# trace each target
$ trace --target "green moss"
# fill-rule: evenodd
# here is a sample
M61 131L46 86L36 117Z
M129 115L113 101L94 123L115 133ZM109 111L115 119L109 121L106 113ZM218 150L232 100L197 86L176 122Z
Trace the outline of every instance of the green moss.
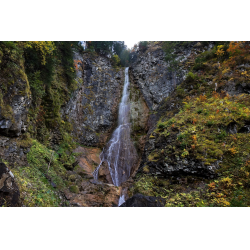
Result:
M71 192L75 193L79 193L79 187L75 185L71 186L69 187L71 188L69 188Z
M147 165L143 167L143 172L145 173L149 173L150 171L148 166Z
M29 133L27 133L20 138L22 139L17 141L17 145L20 147L27 148L31 147L33 142L32 137L31 139Z
M151 161L157 161L159 157L159 153L156 151L154 151L148 156L148 160Z
M69 181L74 182L76 180L76 176L75 175L71 175L68 177Z

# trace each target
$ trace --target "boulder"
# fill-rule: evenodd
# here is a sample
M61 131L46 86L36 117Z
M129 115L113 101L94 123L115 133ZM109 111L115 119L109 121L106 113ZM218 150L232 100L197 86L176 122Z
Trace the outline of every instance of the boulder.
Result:
M20 199L20 193L17 185L14 180L14 176L12 173L4 163L0 163L0 206L9 206L13 207L20 206L20 202L19 197Z
M149 196L145 196L141 194L135 194L135 195L125 201L120 207L164 207L166 202L166 200L162 198L158 197Z

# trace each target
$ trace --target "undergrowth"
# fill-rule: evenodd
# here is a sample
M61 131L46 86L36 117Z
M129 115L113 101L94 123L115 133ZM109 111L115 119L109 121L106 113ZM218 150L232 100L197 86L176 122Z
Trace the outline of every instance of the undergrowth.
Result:
M20 191L21 200L25 206L66 206L69 204L60 197L61 191L68 187L74 184L68 181L68 176L67 171L64 166L66 164L71 165L75 162L75 158L76 154L70 154L65 145L61 145L58 151L52 150L43 145L36 140L32 140L32 146L28 154L27 153L28 166L13 168L12 170L14 174L18 184Z

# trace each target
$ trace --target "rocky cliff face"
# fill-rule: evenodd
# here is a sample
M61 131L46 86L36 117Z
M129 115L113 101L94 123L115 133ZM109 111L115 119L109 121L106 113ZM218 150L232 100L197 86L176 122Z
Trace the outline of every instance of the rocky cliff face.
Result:
M248 128L249 120L249 93L248 63L249 43L225 43L220 45L213 43L203 43L197 42L192 44L186 49L175 48L175 53L184 57L179 62L179 70L185 75L178 85L173 81L165 81L154 78L149 74L155 68L154 61L158 61L157 56L152 60L153 56L148 51L135 53L131 71L131 75L143 94L151 110L148 122L149 129L145 141L146 141L138 173L127 184L129 196L139 193L149 196L167 197L166 206L248 206L250 201L248 173L249 169L249 132ZM164 95L155 93L151 90L156 88L159 93L161 84ZM242 183L241 188L237 183L241 179ZM162 52L158 54L154 54L162 58ZM160 99L159 104L153 99ZM159 47L154 51L160 51ZM242 196L238 197L239 192Z
M26 131L27 125L27 115L28 111L31 101L31 95L27 78L24 72L23 64L18 64L20 65L15 65L16 68L10 70L6 67L1 68L0 81L0 135L11 137L17 137Z
M184 79L190 67L194 63L194 59L197 54L202 52L212 46L212 44L210 44L204 48L200 43L193 42L189 46L181 48L176 48L173 53L177 56L175 60L179 62L179 66L177 70L170 69L169 62L166 62L165 57L166 55L161 46L157 45L151 45L145 52L139 51L132 53L130 72L135 84L139 87L150 110L156 110L162 100L170 95L173 91Z
M219 166L206 166L202 163L193 161L190 162L185 159L176 159L169 165L167 162L155 160L154 161L148 160L148 157L153 154L156 149L165 150L165 148L171 147L172 141L170 136L168 139L162 138L160 139L154 131L162 115L166 115L167 111L169 118L170 118L180 110L182 103L182 97L176 93L176 87L185 80L187 72L194 64L196 56L208 49L212 49L213 43L206 45L208 46L203 46L199 43L191 43L188 47L180 49L175 49L175 52L178 56L179 66L178 70L170 70L169 65L165 59L165 54L161 47L157 46L152 46L145 52L138 51L132 56L131 77L140 90L148 106L152 111L148 119L148 131L147 136L143 139L146 141L141 163L140 164L140 171L153 174L156 175L166 176L188 174L199 174L213 177L214 172ZM194 87L187 84L185 91L187 94Z
M167 68L167 64L164 58L164 54L163 50L159 48L153 51L146 53L142 53L138 52L138 53L134 55L134 61L131 66L130 70L135 83L140 89L145 99L148 106L151 110L156 110L160 102L171 93L178 84L180 84L182 77L177 77L175 73L170 72Z
M108 136L116 124L117 112L124 80L124 74L123 70L115 70L111 65L109 59L99 56L90 56L86 54L80 55L76 53L75 58L78 65L77 78L79 85L78 89L74 93L71 98L62 111L63 116L73 125L73 134L78 142L84 145L93 146L103 146Z
M0 157L7 160L11 163L19 161L20 166L25 161L26 147L20 147L22 139L21 138L26 132L28 125L28 112L31 102L31 95L29 83L26 75L22 58L15 54L13 54L6 48L1 48L0 51L0 122Z

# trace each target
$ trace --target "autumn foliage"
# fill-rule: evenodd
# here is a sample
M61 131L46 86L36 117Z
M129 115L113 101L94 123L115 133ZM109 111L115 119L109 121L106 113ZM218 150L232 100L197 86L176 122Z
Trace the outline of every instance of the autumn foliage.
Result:
M82 64L81 60L74 60L74 66L77 71L79 66L77 65Z

